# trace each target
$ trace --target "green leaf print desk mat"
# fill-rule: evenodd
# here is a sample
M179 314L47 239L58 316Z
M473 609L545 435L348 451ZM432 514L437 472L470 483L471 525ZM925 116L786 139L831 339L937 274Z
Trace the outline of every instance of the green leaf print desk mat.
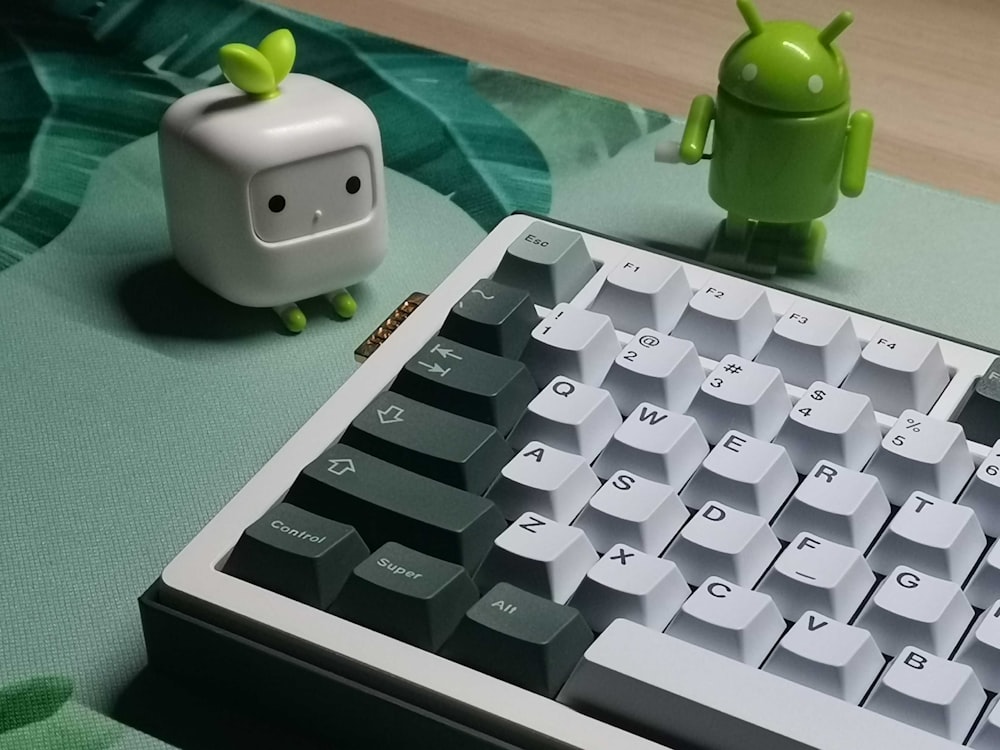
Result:
M354 369L352 350L408 292L432 290L498 220L513 210L529 210L658 247L703 248L722 214L707 198L705 169L653 163L654 145L681 132L669 117L444 56L276 7L228 0L52 0L44 11L28 1L0 10L0 383L0 502L4 523L0 563L0 749L320 747L269 717L250 715L225 696L212 696L146 671L136 598L186 542ZM215 52L226 41L253 42L284 25L298 40L297 70L330 80L364 98L379 118L384 144L390 224L390 259L354 292L360 308L354 320L338 321L306 303L310 326L300 337L286 335L274 313L234 307L197 286L170 259L154 133L165 107L182 94L220 81ZM778 279L785 286L999 348L995 300L1000 207L875 174L860 200L842 201L829 220L828 258L816 276Z

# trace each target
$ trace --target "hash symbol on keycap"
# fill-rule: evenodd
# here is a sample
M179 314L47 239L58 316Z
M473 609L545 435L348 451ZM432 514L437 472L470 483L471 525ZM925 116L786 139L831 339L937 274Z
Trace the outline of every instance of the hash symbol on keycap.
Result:
M743 368L737 364L731 363L723 368L725 372L733 374L737 374L742 372Z

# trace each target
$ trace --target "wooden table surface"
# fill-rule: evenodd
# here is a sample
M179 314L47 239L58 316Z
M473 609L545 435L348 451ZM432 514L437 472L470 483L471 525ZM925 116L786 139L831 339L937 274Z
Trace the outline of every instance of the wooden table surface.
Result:
M718 65L725 50L746 28L732 0L280 0L289 6L388 36L684 117L693 95L714 92ZM851 0L845 7L834 0L756 0L763 19L800 19L822 27L844 8L855 13L855 23L837 40L848 61L852 79L852 107L872 110L876 122L872 164L877 170L1000 202L1000 0Z

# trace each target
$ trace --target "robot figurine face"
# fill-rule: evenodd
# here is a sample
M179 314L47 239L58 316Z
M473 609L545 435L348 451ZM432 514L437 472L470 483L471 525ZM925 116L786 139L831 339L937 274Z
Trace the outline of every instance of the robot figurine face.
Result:
M851 13L842 13L821 31L806 23L787 21L763 22L751 0L738 0L738 7L750 30L738 39L723 58L719 72L720 88L740 100L765 110L803 115L831 110L849 100L849 76L841 52L831 43L853 20Z

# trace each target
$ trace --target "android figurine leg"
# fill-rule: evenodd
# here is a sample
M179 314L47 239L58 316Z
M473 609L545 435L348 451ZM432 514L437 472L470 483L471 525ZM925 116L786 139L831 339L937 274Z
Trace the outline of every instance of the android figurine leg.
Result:
M811 272L816 270L821 259L826 236L825 224L817 220L792 223L778 223L764 222L729 213L726 220L721 223L710 245L706 261L714 265L758 276L770 276L779 270L789 272Z
M298 333L305 329L307 322L306 316L298 306L294 303L290 303L273 308L287 329L292 333Z
M351 294L345 289L337 289L324 296L333 307L336 313L341 317L347 319L353 317L357 310L357 303Z

